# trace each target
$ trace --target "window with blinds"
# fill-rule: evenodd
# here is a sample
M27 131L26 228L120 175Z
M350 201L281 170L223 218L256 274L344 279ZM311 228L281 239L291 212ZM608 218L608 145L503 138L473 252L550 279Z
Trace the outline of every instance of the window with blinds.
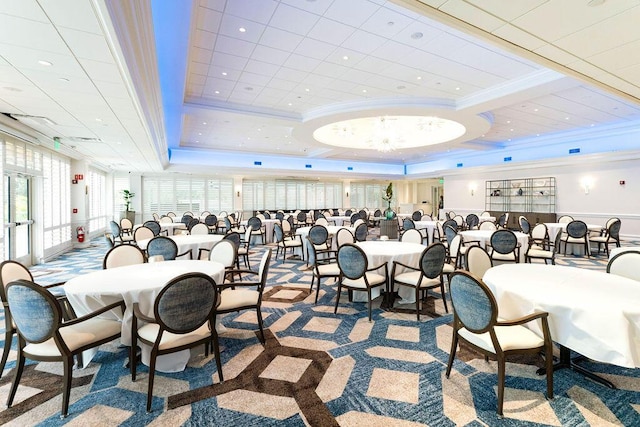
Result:
M386 209L387 203L381 198L385 193L388 184L358 183L351 182L351 189L350 198L352 207L361 208L367 207L372 210L379 208Z
M70 208L71 204L70 197L70 184L71 180L70 165L70 160L65 157L59 156L53 153L42 153L43 193L43 212L45 212L43 219L44 226L43 247L45 257L57 252L56 248L64 243L68 243L71 239Z
M233 211L233 179L214 179L202 177L184 176L144 176L142 182L142 196L143 218L150 218L154 212L161 216L169 212L173 212L180 216L187 211L198 214L206 210L216 214L222 211Z
M342 206L342 190L343 186L341 182L324 182L289 180L244 180L243 185L243 207L244 211L261 210L277 210L314 209L336 208Z

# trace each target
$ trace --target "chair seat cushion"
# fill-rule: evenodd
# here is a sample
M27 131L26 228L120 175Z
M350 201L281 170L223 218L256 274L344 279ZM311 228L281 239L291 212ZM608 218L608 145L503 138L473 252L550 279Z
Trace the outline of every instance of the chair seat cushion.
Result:
M366 276L370 286L379 285L386 282L386 277L382 275L372 272L367 272ZM367 287L365 282L364 277L354 280L346 278L343 281L343 285L350 287L366 289Z
M566 238L562 238L562 241L569 243L585 244L585 238L576 238L567 236Z
M455 267L453 264L445 263L443 267L443 273L446 274L452 273L455 271Z
M332 263L328 264L320 264L317 266L317 270L320 276L338 276L340 275L340 271L339 267L337 263Z
M314 245L316 251L320 251L325 250L323 251L329 250L329 247L327 243L322 243L324 244Z
M60 328L60 333L65 343L72 352L79 348L104 339L120 334L122 326L120 321L97 318L93 318L75 325ZM43 343L25 345L24 351L30 354L40 356L62 356L52 337L51 338Z
M164 332L159 346L159 350L163 350L177 347L195 342L202 339L210 337L211 333L208 322L205 322L201 327L190 333L186 334L174 334L166 331ZM154 343L159 332L159 325L151 323L145 325L138 329L138 334L141 338Z
M491 259L495 260L514 261L516 258L514 253L512 253L502 254L494 251L491 255Z
M231 310L235 308L245 307L254 305L257 305L259 297L259 292L255 290L237 288L235 289L227 289L221 292L220 296L221 300L220 304L217 308L217 310L222 311Z
M540 258L552 258L553 256L553 252L539 249L533 249L533 247L527 252L527 256L531 257Z
M420 279L421 271L410 271L403 273L399 274L394 277L395 282L400 285L406 285L416 287ZM439 277L431 279L426 277L422 277L419 287L428 287L440 285L440 279Z
M296 239L286 239L281 242L278 243L278 246L286 248L294 247L298 247L302 246L302 242L300 240Z
M594 236L596 237L591 237L589 238L590 242L602 243L606 243L610 241L615 241L615 239L613 239L608 236Z
M544 346L544 339L529 329L521 325L515 326L496 326L495 329L498 341L503 351L533 348ZM477 334L471 332L465 328L461 328L458 332L461 337L473 344L485 350L496 353L489 333Z

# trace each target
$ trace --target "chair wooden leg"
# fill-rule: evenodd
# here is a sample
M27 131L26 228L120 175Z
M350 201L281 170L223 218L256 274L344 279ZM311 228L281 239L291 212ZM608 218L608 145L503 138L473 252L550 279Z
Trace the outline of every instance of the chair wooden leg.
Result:
M263 320L261 310L259 306L257 309L257 315L259 326L261 337L261 341L264 346L265 342L265 339L263 327Z
M499 416L503 416L503 406L505 383L505 361L501 356L496 355L498 360L498 385L497 408L497 412Z
M62 418L66 418L68 414L68 410L72 377L73 357L63 359L64 378L62 411L61 414Z
M217 332L215 329L215 320L212 329L212 340L214 357L215 357L220 382L223 382L223 376L221 360L220 355L219 341Z
M23 354L21 349L19 347L15 371L14 378L7 400L7 407L11 407L16 393L17 389L23 370L25 362L25 358Z
M341 287L342 283L343 282L339 281L337 290L336 295L336 301L334 310L334 314L337 314L337 310L340 298L341 291Z
M151 408L153 391L153 386L154 382L155 372L157 353L157 349L153 348L151 352L149 368L148 389L146 408L147 412L151 412Z
M372 305L371 292L371 288L367 288L368 300L368 319L370 323L372 319Z
M0 362L0 378L4 370L9 353L11 349L12 342L13 336L13 331L9 330L5 330L5 342L1 361Z
M415 289L416 304L416 308L417 320L419 323L420 319L420 289L418 284Z
M454 329L452 340L451 350L450 351L449 358L446 371L446 377L449 378L452 366L455 356L457 350L458 338L457 332Z
M317 280L316 293L315 300L315 304L317 304L319 295L320 283L320 276L318 276ZM312 281L313 283L313 279L312 277Z

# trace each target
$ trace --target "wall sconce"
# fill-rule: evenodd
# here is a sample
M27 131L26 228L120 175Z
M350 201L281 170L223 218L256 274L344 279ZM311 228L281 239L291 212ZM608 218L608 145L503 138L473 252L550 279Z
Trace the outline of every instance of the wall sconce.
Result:
M594 181L590 178L583 178L581 182L584 192L585 195L589 194L590 188L592 186L593 182Z
M346 192L346 197L349 197L349 191Z
M474 196L475 192L477 189L477 185L475 183L471 183L469 186L470 194L472 196Z
M237 197L240 197L240 191L237 191Z

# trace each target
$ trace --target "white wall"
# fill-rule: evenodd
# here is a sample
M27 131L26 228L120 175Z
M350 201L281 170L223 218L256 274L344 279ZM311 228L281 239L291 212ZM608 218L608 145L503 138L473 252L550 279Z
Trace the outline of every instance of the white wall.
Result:
M604 160L602 156L588 157L543 164L536 163L513 165L501 168L477 168L450 175L445 175L445 210L463 214L471 212L477 213L483 211L485 206L485 180L545 177L556 177L556 213L560 215L567 214L589 223L604 224L608 218L615 216L622 220L621 234L625 237L640 237L640 160L627 160L618 155ZM586 194L582 183L586 180L590 181L588 194ZM474 184L478 187L471 196L470 186ZM619 184L624 179L625 185Z

